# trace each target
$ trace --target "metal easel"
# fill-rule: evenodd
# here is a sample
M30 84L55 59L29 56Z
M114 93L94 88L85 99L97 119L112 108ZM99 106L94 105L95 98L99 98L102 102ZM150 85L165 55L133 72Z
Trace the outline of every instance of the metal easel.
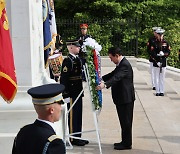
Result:
M65 122L65 140L66 148L69 149L73 149L73 145L71 143L69 139L70 138L85 140L85 139L73 136L73 135L85 133L96 132L98 147L99 145L99 150L100 154L102 154L102 150L101 146L99 130L98 125L98 120L97 113L94 109L93 103L92 100L92 95L91 91L90 82L92 80L89 80L90 78L89 72L87 68L87 66L86 62L84 66L83 64L83 68L85 75L85 76L87 83L84 88L86 88L87 84L89 88L90 100L90 101L92 105L92 109L94 122L95 128L94 130L90 130L86 131L78 132L70 134L69 134L68 117L69 114L71 110L76 103L79 98L83 92L84 90L81 91L76 99L73 103L71 107L67 111L65 114L66 114L65 119L66 117Z

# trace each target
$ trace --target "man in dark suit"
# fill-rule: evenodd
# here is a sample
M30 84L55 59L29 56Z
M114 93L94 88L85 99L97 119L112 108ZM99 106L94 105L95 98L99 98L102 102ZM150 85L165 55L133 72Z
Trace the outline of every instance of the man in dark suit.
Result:
M113 47L108 50L109 58L110 58L112 62L116 64L116 67L112 72L105 75L102 78L104 82L97 86L97 90L100 90L106 87L107 88L111 87L112 93L112 97L114 104L115 104L121 127L121 133L122 141L114 144L114 149L119 150L131 149L132 147L132 130L133 112L135 97L134 87L133 80L133 72L132 68L130 64L126 58L122 56L122 52L121 52L120 48L115 48Z
M65 88L63 85L59 84L48 84L29 89L28 92L32 97L32 101L34 105L36 111L38 115L38 117L34 123L27 125L20 129L20 130L15 138L12 151L12 154L64 154L66 153L65 146L63 140L58 137L55 132L55 129L54 122L58 121L60 117L61 111L61 104L63 104L63 100L62 93L63 92Z

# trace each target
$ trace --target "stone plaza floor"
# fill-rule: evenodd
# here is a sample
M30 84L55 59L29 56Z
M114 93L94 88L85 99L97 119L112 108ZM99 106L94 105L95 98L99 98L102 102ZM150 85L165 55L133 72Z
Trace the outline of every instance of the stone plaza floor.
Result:
M134 82L136 97L134 110L133 133L133 150L118 151L113 149L113 142L119 142L121 137L120 134L121 132L115 107L112 101L110 89L103 89L103 106L98 118L98 125L100 134L102 150L102 154L175 154L180 154L180 72L171 73L171 70L167 70L167 75L165 79L165 96L155 96L155 91L152 89L148 62L143 60L129 57L128 60L132 63L134 74ZM0 154L11 154L11 151L14 138L16 134L22 126L33 122L36 117L36 115L31 102L31 98L24 92L22 92L17 94L15 101L10 104L6 104L0 97ZM83 147L74 146L72 150L67 150L67 154L99 154L99 148L97 143L95 142L97 138L95 131L90 133L85 133L81 136L87 139L91 142ZM85 88L85 94L83 108L83 131L95 129L92 108L88 91L88 88ZM102 75L107 73L114 69L114 66L108 58L102 58ZM85 82L83 86L87 86Z

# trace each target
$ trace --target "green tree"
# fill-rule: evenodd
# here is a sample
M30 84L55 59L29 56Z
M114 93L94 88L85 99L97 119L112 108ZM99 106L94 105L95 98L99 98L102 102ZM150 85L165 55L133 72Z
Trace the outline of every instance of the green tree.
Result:
M75 1L69 0L55 0L55 5L56 15L57 19L70 19L80 23L84 21L90 23L89 32L103 47L102 55L106 54L108 48L113 45L120 45L127 50L133 50L137 50L137 49L130 48L128 49L127 47L132 41L136 41L138 37L138 54L137 56L148 58L148 55L146 51L146 44L149 38L152 34L152 27L156 26L160 26L166 30L165 35L165 39L170 43L171 47L171 54L168 61L169 65L180 68L177 57L177 53L180 48L180 41L179 37L180 29L180 4L179 0L73 0ZM67 27L68 36L69 35L75 36L78 33L69 33L72 31L72 27ZM118 37L118 42L114 42L111 40L116 40ZM129 54L134 52L128 51ZM101 22L98 21L101 20Z

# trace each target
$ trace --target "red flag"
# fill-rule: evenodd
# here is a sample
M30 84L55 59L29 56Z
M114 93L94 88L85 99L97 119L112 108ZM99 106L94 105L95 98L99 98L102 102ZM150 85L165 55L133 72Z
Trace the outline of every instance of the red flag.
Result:
M9 30L9 25L6 12L5 6L5 2L4 0L0 0L0 94L3 98L8 103L12 102L16 94L17 90L17 84L15 70L13 55L11 40Z

